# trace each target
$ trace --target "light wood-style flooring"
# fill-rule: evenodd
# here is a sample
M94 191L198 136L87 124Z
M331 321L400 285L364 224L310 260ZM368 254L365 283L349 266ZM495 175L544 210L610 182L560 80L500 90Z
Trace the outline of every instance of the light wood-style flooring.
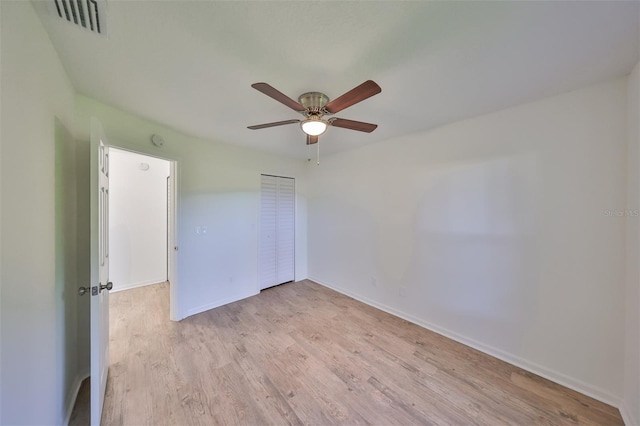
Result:
M616 409L420 327L309 281L303 281L269 289L256 296L202 313L177 323L169 321L167 283L111 294L111 366L102 421L104 425L204 425L359 424L390 425L395 424L574 425L579 424L617 425L623 422Z

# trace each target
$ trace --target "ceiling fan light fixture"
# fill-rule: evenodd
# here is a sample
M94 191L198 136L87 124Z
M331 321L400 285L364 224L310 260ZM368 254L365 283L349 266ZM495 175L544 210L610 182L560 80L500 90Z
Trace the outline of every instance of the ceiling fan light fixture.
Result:
M313 136L317 136L323 134L326 130L328 125L327 122L318 117L313 117L313 116L301 122L301 127L304 132L309 135Z
M307 135L307 145L318 143L318 136L323 134L329 125L336 127L370 133L377 128L376 124L362 122L334 117L324 120L322 116L326 114L331 115L342 110L367 99L381 92L381 88L372 80L368 80L332 101L325 94L318 92L307 92L300 95L297 102L268 84L263 82L253 84L250 86L304 116L303 120L294 119L249 126L249 129L254 130L297 123L301 126L302 131Z

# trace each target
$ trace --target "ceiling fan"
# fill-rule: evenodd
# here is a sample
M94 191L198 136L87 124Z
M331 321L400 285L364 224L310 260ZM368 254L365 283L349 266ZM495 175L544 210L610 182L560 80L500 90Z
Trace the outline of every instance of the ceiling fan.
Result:
M248 128L254 130L296 123L300 123L302 130L307 136L307 145L318 143L318 137L325 132L328 126L338 127L370 133L377 128L376 124L362 122L334 117L326 119L324 115L332 115L346 108L371 97L381 92L381 87L372 80L368 80L332 101L325 94L318 92L308 92L300 95L297 102L266 83L263 82L252 84L253 88L278 101L304 116L304 119L294 119L250 126Z

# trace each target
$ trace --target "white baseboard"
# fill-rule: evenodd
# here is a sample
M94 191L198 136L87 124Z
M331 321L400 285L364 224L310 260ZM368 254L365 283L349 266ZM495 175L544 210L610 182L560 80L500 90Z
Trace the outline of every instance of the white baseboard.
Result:
M194 315L231 303L259 294L259 291L255 291L253 292L249 292L245 294L237 295L232 296L227 298L217 300L213 302L195 307L190 309L187 309L183 319L188 317Z
M65 410L65 417L63 423L64 426L68 426L79 391L82 383L85 379L89 377L90 373L85 371L83 372L79 372L74 380L69 397Z
M625 426L640 426L640 418L634 418L633 411L629 408L627 400L622 400L619 409Z
M430 330L506 362L538 375L566 387L605 403L620 408L621 398L616 396L605 390L589 384L515 355L485 344L401 311L350 291L321 281L309 276L310 280L386 312Z
M113 288L110 292L113 293L117 292L131 289L145 286L155 284L161 283L167 281L165 278L159 278L157 279L144 281L122 285L118 285L118 286Z

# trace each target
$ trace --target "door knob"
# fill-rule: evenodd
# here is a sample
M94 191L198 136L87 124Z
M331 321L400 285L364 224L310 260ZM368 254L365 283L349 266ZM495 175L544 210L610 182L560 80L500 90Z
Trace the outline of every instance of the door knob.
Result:
M78 294L81 296L89 292L90 290L90 288L88 287L79 287Z
M113 287L113 283L111 282L109 282L105 285L100 284L99 289L100 293L101 292L106 289L106 290L110 291Z

